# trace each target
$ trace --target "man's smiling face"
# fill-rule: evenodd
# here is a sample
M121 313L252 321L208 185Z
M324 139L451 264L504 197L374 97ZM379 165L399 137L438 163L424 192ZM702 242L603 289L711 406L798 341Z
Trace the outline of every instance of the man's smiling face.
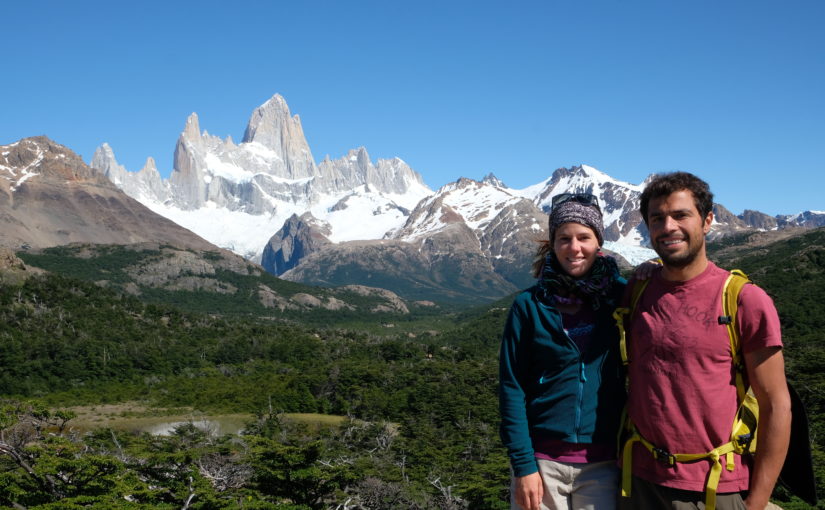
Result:
M704 260L705 235L709 232L713 216L712 212L703 218L697 208L692 192L685 190L680 190L669 195L651 199L648 209L648 227L653 248L661 258L666 266L681 268L689 265L700 257Z

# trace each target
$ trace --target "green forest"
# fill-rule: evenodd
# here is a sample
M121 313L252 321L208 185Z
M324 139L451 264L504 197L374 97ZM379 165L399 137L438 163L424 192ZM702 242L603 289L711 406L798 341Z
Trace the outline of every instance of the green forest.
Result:
M207 299L202 292L144 292L136 297L116 285L95 285L104 271L116 282L125 255L114 250L117 259L93 258L83 263L53 254L49 260L20 254L29 265L46 267L50 272L20 281L0 279L0 310L0 507L37 509L116 508L443 509L508 509L508 460L498 438L497 368L498 345L510 298L471 309L442 307L414 310L409 314L316 311L283 313L224 305L220 296ZM818 487L825 487L823 456L825 373L825 344L821 339L825 318L825 230L821 229L753 250L746 235L711 246L711 257L724 267L742 269L774 298L782 320L788 375L808 407ZM185 422L166 436L102 427L85 430L76 427L75 406L101 406L135 401L155 412L244 413L251 417L241 434L220 435ZM779 487L774 498L785 509L809 508ZM336 419L295 420L292 413L314 413ZM248 284L243 276L231 275L238 289Z

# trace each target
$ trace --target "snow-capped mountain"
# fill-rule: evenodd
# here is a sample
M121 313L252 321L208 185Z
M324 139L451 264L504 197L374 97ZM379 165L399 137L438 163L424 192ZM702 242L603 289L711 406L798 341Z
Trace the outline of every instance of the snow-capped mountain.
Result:
M315 162L298 116L293 116L282 96L276 95L253 111L240 144L202 132L198 115L191 113L177 142L171 176L163 181L150 157L142 171L133 174L118 164L112 148L104 143L96 152L91 165L149 208L219 245L264 265L270 271L285 278L326 285L369 284L396 290L403 287L409 296L428 296L426 289L439 289L440 295L491 296L504 294L530 282L529 266L538 242L547 238L547 215L553 195L566 192L589 192L597 196L604 214L606 249L635 264L654 256L638 208L642 186L620 181L588 165L557 169L546 180L523 189L511 189L490 173L481 181L462 178L434 192L424 184L420 176L398 157L372 162L365 148L353 149L339 159L324 158L319 164ZM717 203L712 235L718 236L747 229L770 229L793 225L825 225L825 214L813 212L774 218L751 210L737 217Z
M560 193L571 192L585 192L595 194L599 199L604 216L605 234L606 241L639 246L647 241L647 229L640 226L642 218L639 212L639 198L643 189L643 185L635 185L617 180L594 168L586 165L576 167L557 169L550 178L540 184L521 190L522 195L530 197L544 212L549 212L552 197Z
M316 166L303 132L299 117L292 116L284 99L278 94L252 112L242 143L236 145L230 137L222 139L200 130L199 119L194 113L189 116L175 148L173 170L168 180L161 180L151 159L139 173L130 173L117 163L112 148L105 144L97 149L91 164L129 194L160 214L247 258L258 261L270 237L294 214L300 215L308 211L332 225L332 238L337 242L356 239L381 238L387 230L403 225L409 210L423 197L432 193L418 174L399 158L380 160L373 164L365 148L359 148L336 160L327 157Z
M792 215L780 215L776 217L777 221L777 226L781 228L799 226L809 228L813 228L825 226L825 211L806 211Z
M418 203L402 227L388 231L382 240L358 241L333 243L329 237L329 225L308 214L293 217L272 238L264 251L263 266L284 278L319 285L343 285L353 280L386 287L410 298L432 298L433 294L463 300L490 299L530 285L533 280L529 270L540 241L547 238L547 214L539 208L543 187L532 190L512 190L491 174L481 182L465 178L446 185ZM615 242L605 247L633 260L651 258L653 251L641 247ZM574 174L586 179L586 174L594 169L558 169L556 176ZM615 194L616 186L606 186ZM574 186L566 191L580 191Z

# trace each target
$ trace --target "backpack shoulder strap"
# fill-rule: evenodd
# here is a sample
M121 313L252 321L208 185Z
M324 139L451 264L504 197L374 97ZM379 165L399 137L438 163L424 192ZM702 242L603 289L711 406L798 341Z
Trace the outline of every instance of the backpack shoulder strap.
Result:
M627 349L625 318L630 318L635 310L640 299L649 282L649 278L644 280L634 280L632 285L630 302L628 307L619 307L614 311L613 316L616 321L619 332L620 342L620 352L623 364L627 366L629 359Z
M739 331L737 319L738 303L739 294L745 285L751 282L744 272L735 268L727 278L724 285L722 295L722 301L723 315L719 317L719 323L727 326L730 342L731 351L734 365L736 369L736 383L738 395L741 402L747 389L744 378L745 368L739 336Z
M665 461L671 465L677 462L694 462L700 459L708 459L712 460L706 487L705 509L715 510L717 488L723 468L722 459L728 471L733 471L735 467L734 454L754 453L757 439L756 435L758 416L758 402L745 384L746 378L736 319L739 295L743 287L751 282L741 270L733 270L726 280L722 290L722 314L718 320L719 324L726 325L734 364L739 408L732 427L730 441L708 452L695 454L672 453L662 450L642 437L628 418L625 428L632 434L625 441L621 454L623 462L622 495L626 497L630 496L633 446L638 441L658 460ZM619 327L622 353L623 358L627 364L623 316L632 314L648 281L637 281L632 288L630 306L614 313Z

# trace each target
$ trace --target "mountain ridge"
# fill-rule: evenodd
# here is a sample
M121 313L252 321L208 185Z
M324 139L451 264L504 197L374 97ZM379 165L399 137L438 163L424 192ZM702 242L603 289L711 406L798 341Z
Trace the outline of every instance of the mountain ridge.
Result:
M648 234L637 208L642 186L620 181L588 165L557 168L546 180L523 189L511 189L491 173L479 181L462 177L433 191L400 157L372 161L365 147L350 150L339 159L326 158L316 165L298 116L292 115L284 98L277 94L252 112L241 144L202 131L198 114L190 113L175 146L173 174L163 180L152 157L139 172L130 172L117 162L112 148L103 143L92 158L91 170L81 168L85 180L99 179L103 188L123 191L155 213L222 247L262 265L274 275L318 285L364 284L360 277L385 282L391 290L437 300L439 296L464 297L501 295L531 283L530 265L539 242L547 237L547 215L553 195L569 192L595 193L604 213L606 249L633 265L654 255L646 246ZM716 204L710 240L754 229L766 230L825 224L825 214L813 211L773 217L751 210L735 216L721 204ZM41 163L35 155L24 161L9 161L6 151L0 163L10 194L36 180ZM109 219L114 215L97 212L94 219L65 228L54 227L63 237L54 245L86 240L70 234L87 228L94 232L101 217ZM10 216L9 224L26 229L25 222ZM124 236L111 242L141 241ZM62 191L55 189L52 197L62 197Z
M557 169L543 182L520 190L508 188L492 174L479 181L461 178L434 191L427 188L420 176L399 159L380 160L373 166L364 147L353 149L336 161L326 157L316 166L298 115L292 115L283 96L276 94L251 113L241 146L201 132L196 113L190 116L178 142L173 172L168 181L177 183L184 198L177 209L198 210L211 219L201 222L191 216L165 206L174 205L160 193L154 201L142 194L147 205L219 244L254 261L261 261L271 239L293 215L300 216L308 212L317 220L329 224L328 240L333 244L357 240L396 238L402 231L411 238L418 234L410 231L409 220L420 201L447 191L450 186L465 186L470 181L531 200L540 210L547 211L553 194L572 191L591 192L599 196L605 215L605 239L616 244L611 247L635 263L652 254L641 248L647 243L647 233L638 211L638 197L643 186L619 181L592 167L585 165ZM228 163L227 155L245 144L256 151L259 157L275 163L264 169L282 178L280 191L261 195L239 181L231 185L214 185L222 179L221 170L236 177L260 166L236 159L234 170L218 163ZM716 236L745 229L804 224L812 226L825 221L825 214L767 219L763 215L749 212L738 217L728 214L714 225ZM214 210L205 211L215 207L254 215L254 219L233 216L232 221L258 226L254 239L242 233L230 240L225 232L211 232L210 227L219 217ZM197 152L196 146L207 149L204 154L183 158L180 154ZM402 201L391 193L403 194L415 187L417 191ZM473 222L469 215L451 206L454 212L465 221ZM357 214L343 214L356 203L360 206ZM200 196L200 201L188 199L192 194ZM476 224L475 229L481 238L483 234ZM452 217L445 208L445 219ZM246 178L254 180L261 173ZM269 229L269 237L261 232Z
M80 157L68 148L42 136L22 139L12 144L0 146L0 216L5 224L0 235L0 244L14 249L38 248L63 245L75 242L90 242L127 244L145 241L170 241L182 247L209 250L220 249L194 233L155 213L128 195L98 171L86 165Z

